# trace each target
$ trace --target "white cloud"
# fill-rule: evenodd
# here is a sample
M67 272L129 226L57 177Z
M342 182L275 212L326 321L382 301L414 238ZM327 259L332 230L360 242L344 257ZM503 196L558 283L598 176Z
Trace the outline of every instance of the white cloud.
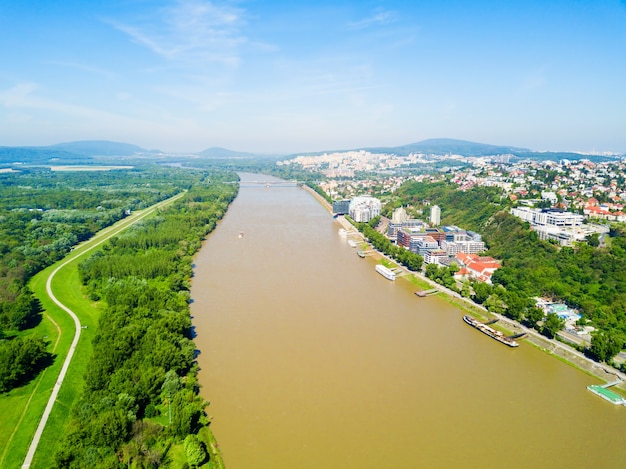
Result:
M76 62L61 61L55 60L50 60L43 63L60 66L69 68L89 73L95 75L99 75L103 77L108 79L112 79L118 77L118 74L106 69Z
M39 89L39 84L28 82L26 83L20 83L11 88L4 91L0 92L0 103L6 107L12 109L30 109L55 112L70 115L86 117L103 116L108 114L97 110L53 100L43 97L38 96L35 92Z
M40 87L35 83L28 83L20 83L9 89L0 92L0 105L14 112L30 111L32 119L40 119L43 114L51 112L59 122L69 122L74 118L74 122L81 126L101 127L115 125L118 129L139 128L162 128L169 123L158 123L140 118L115 113L59 101L40 96L37 92ZM171 120L169 124L179 124L177 120ZM65 121L60 117L70 118Z
M393 23L397 21L397 16L396 12L388 10L384 10L379 8L375 10L373 14L366 18L362 19L358 21L349 23L348 26L352 29L362 29L377 25L385 25Z
M211 2L199 0L177 0L176 3L156 11L156 17L142 21L138 19L127 21L107 20L109 24L131 37L133 41L146 47L156 54L168 60L192 63L205 62L218 62L235 67L239 62L239 47L248 41L240 30L244 25L242 9L217 5Z

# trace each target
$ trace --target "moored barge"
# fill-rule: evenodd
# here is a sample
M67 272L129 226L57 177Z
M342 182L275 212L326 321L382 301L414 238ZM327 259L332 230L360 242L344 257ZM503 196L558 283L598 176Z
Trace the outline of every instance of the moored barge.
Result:
M463 319L466 323L482 332L492 338L506 345L512 347L516 347L520 345L512 338L507 336L500 331L496 330L485 324L468 315L464 315Z

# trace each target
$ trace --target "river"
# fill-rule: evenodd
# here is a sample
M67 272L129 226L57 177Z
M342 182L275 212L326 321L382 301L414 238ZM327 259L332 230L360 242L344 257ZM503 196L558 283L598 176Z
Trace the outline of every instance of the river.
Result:
M199 355L201 395L211 402L208 411L228 469L385 468L453 467L457 468L618 467L626 466L626 408L610 404L585 389L598 381L522 341L517 349L508 348L464 324L461 312L437 297L418 298L405 278L390 282L374 271L374 259L361 259L338 233L340 226L310 193L295 186L257 184L251 181L280 181L265 175L242 174L241 191L217 229L211 234L196 257L192 287L192 312Z

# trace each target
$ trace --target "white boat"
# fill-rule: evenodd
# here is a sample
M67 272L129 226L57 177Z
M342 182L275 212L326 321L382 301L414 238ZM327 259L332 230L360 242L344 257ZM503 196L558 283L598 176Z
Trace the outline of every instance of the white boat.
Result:
M390 269L381 264L377 264L375 268L378 273L389 280L394 281L396 277L396 274Z
M348 240L347 242L350 247L355 248L357 245L355 241L353 240Z
M340 228L338 231L338 234L342 237L343 237L347 236L347 232L344 228Z

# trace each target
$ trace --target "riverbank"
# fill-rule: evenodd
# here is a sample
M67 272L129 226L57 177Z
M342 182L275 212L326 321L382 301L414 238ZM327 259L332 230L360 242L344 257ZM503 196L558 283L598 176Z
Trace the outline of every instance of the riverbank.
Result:
M623 381L615 386L626 393L626 374L605 364L596 362L592 360L574 348L562 342L545 337L534 330L528 328L517 322L498 314L491 313L487 309L431 280L421 273L411 271L401 266L397 266L406 272L402 277L409 281L409 276L413 276L420 283L427 284L445 294L441 298L457 307L464 312L480 315L485 319L498 318L498 327L510 334L526 333L526 337L521 340L559 359L569 365L579 369L590 375L608 383L619 379ZM340 216L335 219L348 233L360 235L364 243L363 237L345 217ZM332 214L332 206L312 189L303 186L310 193ZM371 255L378 259L385 259L397 265L397 263L374 249Z

